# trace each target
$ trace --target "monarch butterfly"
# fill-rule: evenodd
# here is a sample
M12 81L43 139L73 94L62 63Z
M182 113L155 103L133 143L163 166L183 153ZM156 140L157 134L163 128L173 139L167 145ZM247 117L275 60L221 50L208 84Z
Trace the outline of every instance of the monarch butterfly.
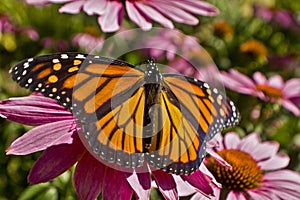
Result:
M149 61L145 71L123 61L93 55L74 53L61 53L41 56L24 60L10 70L12 77L21 86L56 100L61 105L72 112L81 124L84 135L81 139L94 156L110 163L116 163L124 167L137 167L142 166L145 159L150 166L163 169L167 172L175 174L190 174L199 167L205 154L205 148L206 142L223 129L237 124L239 120L239 114L233 102L229 100L220 92L206 83L196 79L177 74L160 74L155 62Z

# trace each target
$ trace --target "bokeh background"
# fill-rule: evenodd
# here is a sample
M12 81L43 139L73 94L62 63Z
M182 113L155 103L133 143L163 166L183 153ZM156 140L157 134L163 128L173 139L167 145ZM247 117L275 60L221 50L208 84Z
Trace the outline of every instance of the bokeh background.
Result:
M196 37L199 41L200 45L207 50L220 70L227 70L234 68L250 77L256 71L260 71L268 77L272 75L279 74L286 80L300 76L300 1L290 0L262 0L258 1L250 0L229 0L225 1L207 0L221 11L217 17L199 17L200 23L196 26L191 26L175 23L176 27L186 34ZM94 48L93 43L101 42L105 38L109 37L113 33L103 33L99 27L96 16L91 16L81 13L74 15L58 13L60 5L54 4L43 6L37 6L29 5L20 0L2 0L0 6L0 100L30 94L27 90L23 89L13 82L8 73L11 66L26 58L42 54L70 51L88 52ZM5 150L12 141L32 127L16 124L0 118L0 200L17 199L77 199L72 183L71 170L50 182L37 185L29 185L26 178L31 167L40 154L36 154L24 156L5 156ZM239 94L227 89L227 93L241 111L242 119L241 125L234 130L242 136L254 131L260 134L263 140L274 140L280 142L281 152L288 154L292 160L287 168L300 172L300 118L292 113L275 103L262 101L255 97ZM122 59L135 63L143 62L151 56L146 53L130 54ZM94 42L78 42L79 34L87 34ZM122 25L126 30L137 26L125 20ZM157 190L153 190L151 194L153 199L162 198ZM168 64L168 60L163 58L160 62Z

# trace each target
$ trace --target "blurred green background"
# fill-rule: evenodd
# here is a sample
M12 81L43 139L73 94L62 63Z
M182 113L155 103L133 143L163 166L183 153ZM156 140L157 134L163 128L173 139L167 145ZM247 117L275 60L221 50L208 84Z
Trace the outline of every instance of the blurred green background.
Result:
M261 71L267 76L279 74L286 80L295 77L300 77L300 1L290 0L283 1L279 0L263 0L259 1L249 0L230 0L226 1L208 0L214 5L220 9L221 13L218 17L199 17L201 23L197 26L191 26L180 24L175 24L177 28L185 33L199 38L200 43L211 55L220 70L226 70L234 68L250 76L256 71ZM40 54L68 51L77 51L84 52L85 50L72 42L74 36L78 33L89 33L96 37L107 37L111 35L102 33L98 25L96 16L88 16L83 13L72 15L58 13L59 5L53 4L46 6L31 6L20 0L2 0L0 6L1 27L0 32L0 101L10 97L27 95L28 91L23 89L13 82L8 73L9 68L21 60ZM27 182L26 178L30 169L40 153L24 156L5 156L5 150L11 143L15 139L31 128L26 126L10 122L0 117L0 200L17 199L76 199L71 179L72 169L61 176L48 183L31 186ZM263 102L251 96L241 95L234 92L228 91L228 95L236 102L242 114L243 120L240 126L234 129L242 135L255 131L261 134L262 140L275 140L281 143L281 151L288 154L292 159L288 168L300 172L300 119L288 111L275 104ZM289 11L294 21L287 25L286 20L283 24L275 20L267 21L258 16L254 15L254 8L258 5L268 8L274 13L278 12L283 9ZM251 52L241 52L241 44L254 39L261 42L262 47L258 47ZM253 109L258 107L262 110L260 119L255 120L249 115ZM155 189L152 193L152 199L162 198ZM283 63L270 60L275 56L285 59ZM128 21L124 23L127 28L135 28L134 24ZM145 57L139 60L146 60L149 58ZM132 58L127 59L132 61L137 58Z

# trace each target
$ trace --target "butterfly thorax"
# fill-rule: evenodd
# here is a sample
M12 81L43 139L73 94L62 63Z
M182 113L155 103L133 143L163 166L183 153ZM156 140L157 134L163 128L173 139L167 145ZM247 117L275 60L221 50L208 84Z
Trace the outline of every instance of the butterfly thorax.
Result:
M157 111L157 106L155 105L159 105L159 95L162 89L162 76L158 70L157 65L152 61L148 61L150 62L146 65L145 78L145 83L144 85L146 93L146 101L144 121L144 145L145 150L143 151L148 151L151 145L151 140L154 134L155 127L154 119L156 115Z

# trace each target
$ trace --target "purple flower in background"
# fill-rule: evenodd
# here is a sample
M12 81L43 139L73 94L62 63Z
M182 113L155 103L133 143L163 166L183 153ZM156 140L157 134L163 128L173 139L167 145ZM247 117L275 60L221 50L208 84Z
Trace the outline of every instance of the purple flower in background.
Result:
M62 39L57 39L49 37L45 37L41 39L41 43L43 46L44 47L50 49L54 49L56 51L66 51L69 47L69 45L67 41Z
M300 64L300 56L296 54L292 53L284 55L275 55L277 54L272 55L268 55L268 61L270 66L277 68L281 70L288 68L289 69L292 71L295 71Z
M281 76L277 75L271 76L268 80L261 72L255 72L253 75L253 80L241 73L233 69L228 72L221 72L221 76L225 87L240 93L259 97L261 99L266 101L277 102L297 116L300 116L300 110L299 106L300 106L299 102L296 100L300 98L300 78L292 78L285 82L284 81Z
M284 28L289 29L289 28L293 30L299 31L300 29L300 24L295 17L292 12L284 9L273 9L261 6L256 5L255 7L254 5L254 15L255 15L259 17L266 21L270 22L274 22Z
M87 52L91 52L94 51L98 52L102 50L103 45L104 41L104 38L99 36L97 36L87 33L78 33L73 37L72 42L74 45L78 46L83 49Z
M39 34L38 33L35 29L28 27L23 27L17 24L12 23L12 21L9 16L5 15L0 15L0 33L4 33L6 32L11 33L24 35L28 36L31 40L36 40L39 38Z
M166 199L178 199L177 183L176 180L180 180L189 184L206 195L212 195L211 181L214 179L208 174L203 173L199 170L189 176L182 175L178 176L172 175L160 170L138 172L139 168L134 169L130 172L119 171L106 165L94 158L84 146L79 137L81 130L76 124L76 120L70 112L56 103L56 101L37 94L34 94L27 97L11 98L0 102L0 117L19 123L36 127L32 129L14 141L7 150L7 155L25 155L39 151L45 150L36 162L29 173L28 180L31 184L35 184L49 181L66 171L75 164L76 165L73 177L74 185L79 199L94 200L101 192L103 199L131 199L133 192L138 199L149 199L152 178L160 191Z
M289 158L287 155L278 153L279 147L279 143L275 142L261 142L259 135L255 133L252 133L241 139L236 132L231 132L226 134L224 138L219 135L221 137L215 137L219 145L215 149L217 154L229 163L232 167L231 169L224 167L212 157L209 157L204 160L206 166L215 177L218 182L222 184L222 188L214 186L214 191L215 197L210 198L213 200L218 200L222 195L222 199L232 200L236 200L240 199L247 200L251 199L255 200L268 199L276 200L283 199L291 199L295 200L300 198L300 174L291 170L283 169L289 164ZM191 200L204 199L202 194L193 192L189 188L189 192L184 194L187 195L194 194Z
M172 21L193 25L198 24L198 20L194 15L214 16L219 13L218 9L206 2L201 0L183 0L179 1L169 0L161 1L163 0L128 0L124 1L118 0L66 0L26 0L27 3L32 4L61 3L65 3L65 5L61 7L59 11L64 13L77 14L82 10L89 15L98 15L98 22L104 32L113 32L119 30L122 22L125 10L129 18L140 27L144 30L148 30L152 28L152 20L168 28L174 28Z
M168 29L160 31L157 35L156 35L147 39L147 41L145 45L150 50L149 55L157 59L161 59L164 54L166 54L166 58L170 61L174 59L176 55L186 56L190 53L194 51L198 51L202 49L202 47L200 46L196 37L191 36L183 34L182 32L178 30L173 30Z

